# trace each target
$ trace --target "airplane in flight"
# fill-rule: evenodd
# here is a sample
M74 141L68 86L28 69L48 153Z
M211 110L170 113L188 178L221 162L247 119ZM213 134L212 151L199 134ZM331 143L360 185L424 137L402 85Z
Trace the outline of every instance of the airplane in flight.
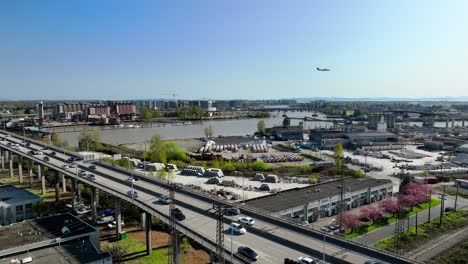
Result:
M330 69L325 68L321 69L317 67L316 69L319 71L330 71Z

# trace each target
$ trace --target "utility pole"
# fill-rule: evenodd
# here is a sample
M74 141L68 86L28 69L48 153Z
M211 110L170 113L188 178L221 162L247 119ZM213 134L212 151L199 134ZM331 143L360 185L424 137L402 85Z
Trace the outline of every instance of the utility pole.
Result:
M345 210L343 203L344 201L344 191L345 187L344 180L344 157L341 157L342 161L342 165L341 180L340 200L340 205L339 209L340 213L339 218L339 232L341 232L343 223L343 213Z
M224 264L224 259L223 255L224 249L224 224L223 220L224 210L223 205L214 203L212 209L215 211L217 223L216 228L216 251L215 258L212 263Z
M170 184L169 189L169 196L171 203L170 201L169 208L169 214L171 238L171 245L167 248L169 249L168 260L168 264L179 264L180 262L180 256L179 237L179 233L177 229L176 228L177 219L175 217L172 212L174 211L175 207L175 186L174 184Z
M417 237L418 235L418 212L416 212L415 217L416 217L415 220L415 231Z
M442 225L443 217L444 207L446 192L446 187L444 184L443 189L443 193L441 195L441 201L440 214L440 218L439 227L443 226Z
M428 214L428 218L427 222L430 222L431 216L431 208L432 194L432 190L429 190L429 203Z
M459 187L457 184L456 191L455 202L454 207L454 211L456 211L457 207L457 203L459 188Z

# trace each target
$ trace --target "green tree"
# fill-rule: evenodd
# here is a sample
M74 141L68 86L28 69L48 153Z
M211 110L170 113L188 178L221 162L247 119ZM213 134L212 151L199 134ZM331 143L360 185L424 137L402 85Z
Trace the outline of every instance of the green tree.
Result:
M144 105L140 107L140 119L145 122L150 122L152 117L152 113L148 106Z
M187 161L188 159L187 153L176 144L178 143L171 141L164 143L164 148L166 152L167 160L176 160Z
M202 108L198 106L192 106L191 109L192 117L191 115L192 119L196 119L200 120L203 119L204 115L204 112Z
M78 140L80 149L92 150L96 150L100 148L101 147L100 140L100 135L99 131L95 130L94 130L90 132L85 129L80 134Z
M266 127L265 121L263 120L259 120L257 124L257 132L262 133L263 133Z
M150 142L150 153L151 159L153 162L157 162L166 163L167 161L167 156L166 145L163 139L159 134L156 134L151 137Z
M265 171L269 170L269 165L262 161L258 161L260 160L253 162L252 165L252 169L255 171Z
M41 202L42 203L37 203L32 206L32 210L37 216L41 216L46 215L49 210L49 204Z
M343 162L344 152L343 146L341 143L337 143L334 148L334 161L337 168L338 169L339 169L343 166Z
M436 121L434 116L430 116L427 120L427 125L430 127L434 127Z
M161 111L159 108L157 109L153 112L152 113L152 117L155 118L159 118L163 116Z
M168 173L165 169L161 169L159 170L158 170L156 174L157 178L163 181L166 181L168 178Z

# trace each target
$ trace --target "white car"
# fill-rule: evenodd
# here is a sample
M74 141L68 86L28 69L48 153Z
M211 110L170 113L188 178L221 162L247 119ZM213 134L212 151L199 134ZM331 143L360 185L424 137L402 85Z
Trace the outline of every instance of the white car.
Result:
M129 182L133 183L137 181L136 180L131 176L125 180L128 182Z
M62 167L64 169L68 169L69 167L69 165L65 164L63 164Z
M72 168L76 168L76 164L72 163L71 163L67 165L69 166L67 167Z
M241 217L238 219L238 223L239 222L243 224L245 224L251 226L256 222L250 217Z
M78 175L81 176L86 176L87 175L87 171L81 169L81 170L78 171Z
M80 214L85 214L90 212L89 208L83 207L79 209L76 211L76 213L82 215Z
M299 257L298 262L300 264L314 264L317 262L312 259L313 258L308 257Z
M138 197L138 192L134 190L129 190L127 193L127 195L131 197L136 198Z
M231 223L229 226L229 230L235 233L241 234L245 234L246 233L246 229L241 225L238 223Z
M114 217L112 216L105 216L107 217L103 217L96 220L96 223L99 224L103 224L112 223L114 221Z
M164 204L170 204L172 202L170 198L169 197L165 195L161 195L159 198L159 201Z

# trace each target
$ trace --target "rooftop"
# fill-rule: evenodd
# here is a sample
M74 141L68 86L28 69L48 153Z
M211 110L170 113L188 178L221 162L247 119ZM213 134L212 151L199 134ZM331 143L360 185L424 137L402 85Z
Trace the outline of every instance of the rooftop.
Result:
M342 186L340 180L330 182L322 183L302 188L297 188L280 192L269 196L260 197L246 202L249 205L264 210L272 212L276 212L292 208L303 205L307 203L341 194L338 186ZM356 191L388 184L392 184L392 181L387 179L364 179L344 178L346 192L354 192Z
M31 200L35 200L40 199L40 197L24 189L21 189L16 187L12 185L6 185L4 186L0 186L0 206L8 206L13 204L22 203L25 201Z
M70 214L62 214L60 215L48 216L9 225L0 228L0 255L2 255L2 251L8 249L27 245L44 241L51 240L58 238L65 238L80 235L82 235L96 231L96 229L75 217ZM62 231L65 227L70 231L63 233Z
M98 260L111 258L110 253L99 253L88 238L83 238L59 244L60 245L32 250L28 252L7 257L0 259L0 264L11 264L13 260L17 259L20 260L30 256L35 264L64 263L93 263Z

